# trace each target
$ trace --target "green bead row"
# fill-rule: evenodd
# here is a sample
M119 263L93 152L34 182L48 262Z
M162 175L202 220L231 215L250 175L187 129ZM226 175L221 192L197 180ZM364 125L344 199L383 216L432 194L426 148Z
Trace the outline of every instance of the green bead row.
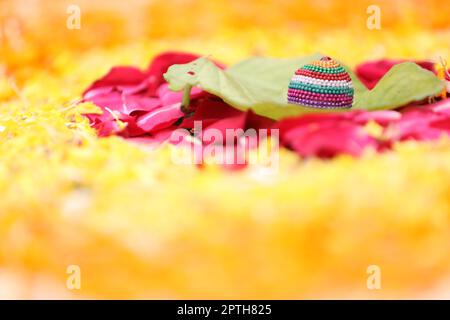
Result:
M317 93L332 94L344 94L353 95L354 91L354 89L350 87L338 87L324 86L299 82L292 82L288 85L290 89L294 89L308 91Z
M344 68L341 66L336 67L332 68L325 68L320 66L306 65L301 68L304 69L320 73L331 74L337 74L346 72Z

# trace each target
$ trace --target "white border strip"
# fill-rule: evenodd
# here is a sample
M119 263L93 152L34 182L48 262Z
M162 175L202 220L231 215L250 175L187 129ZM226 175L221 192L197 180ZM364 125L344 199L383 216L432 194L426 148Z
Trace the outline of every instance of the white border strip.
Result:
M292 81L300 82L325 86L338 87L349 87L353 88L352 82L351 81L341 80L329 80L315 79L308 77L300 75L295 75L292 77Z

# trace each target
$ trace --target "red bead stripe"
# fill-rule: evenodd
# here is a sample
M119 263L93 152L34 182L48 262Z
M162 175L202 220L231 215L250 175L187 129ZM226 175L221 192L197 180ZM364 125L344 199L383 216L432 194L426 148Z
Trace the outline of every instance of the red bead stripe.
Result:
M351 79L348 73L344 72L336 74L328 74L311 71L309 70L300 69L295 72L296 75L301 75L317 79L330 80L342 80L351 81Z

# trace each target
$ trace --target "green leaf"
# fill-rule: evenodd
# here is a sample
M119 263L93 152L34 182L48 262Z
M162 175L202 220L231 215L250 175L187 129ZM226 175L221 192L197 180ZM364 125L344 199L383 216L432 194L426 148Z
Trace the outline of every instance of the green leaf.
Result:
M256 113L277 119L287 116L316 111L316 110L287 103L287 91L290 79L295 71L304 64L320 59L321 55L318 54L296 59L275 59L258 57L249 59L230 67L226 70L222 70L208 59L204 57L187 64L171 66L164 76L169 83L169 89L179 91L189 86L197 86L208 92L220 97L231 106L241 110L253 109Z
M174 91L187 90L194 85L206 91L219 97L232 106L243 111L251 108L254 112L274 119L314 112L328 112L323 110L299 106L287 103L287 91L290 80L295 71L300 67L315 60L320 59L320 53L306 57L289 59L278 59L258 57L247 59L225 70L218 68L212 61L204 57L187 64L171 66L164 76L169 83L169 88ZM380 81L381 89L376 88L369 92L348 67L345 67L352 79L355 90L355 99L354 108L365 108L373 110L400 106L416 99L420 100L424 96L436 94L442 88L438 79L431 73L413 64L413 67L408 67L406 71L401 68L394 68L385 76L390 76L386 81L384 78ZM411 79L415 82L420 81L413 86L409 82L408 86L404 86L405 79ZM385 90L390 93L385 98L382 94ZM401 92L410 88L415 89L407 92ZM397 97L393 92L400 92ZM388 79L393 77L393 81Z
M352 109L379 110L386 109L391 109L402 106L414 101L420 101L430 96L434 96L441 92L444 87L444 83L440 80L431 72L422 68L416 64L411 62L404 62L393 67L388 71L373 89L355 97L354 104Z

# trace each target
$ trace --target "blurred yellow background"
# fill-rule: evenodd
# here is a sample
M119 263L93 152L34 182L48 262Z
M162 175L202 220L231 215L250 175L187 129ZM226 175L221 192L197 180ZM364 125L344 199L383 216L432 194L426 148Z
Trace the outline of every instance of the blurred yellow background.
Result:
M27 62L42 64L51 61L57 54L66 49L72 52L83 52L90 49L112 47L153 41L160 48L189 48L203 54L211 54L226 61L234 61L250 54L285 56L297 56L312 51L326 51L330 54L344 56L350 65L369 58L378 58L386 56L414 57L427 58L448 53L450 20L448 16L450 5L447 1L429 0L380 0L375 2L366 0L348 1L326 0L309 1L305 0L239 1L175 0L165 1L147 0L113 1L105 0L94 1L84 0L1 0L0 5L0 30L2 49L0 57L16 60L16 64ZM81 13L81 30L66 29L67 8L72 4L79 6ZM381 30L367 30L368 5L378 5L381 11ZM442 43L435 43L434 38L440 39Z
M333 56L352 66L369 59L387 58L450 59L450 2L439 0L318 1L292 0L203 0L146 1L142 0L0 0L0 298L350 298L449 297L450 253L450 146L448 140L433 144L407 143L398 145L392 153L366 155L359 159L342 156L331 161L313 160L302 162L292 153L282 149L279 175L271 181L260 181L256 172L248 171L231 174L214 167L203 169L175 166L170 161L170 149L146 150L116 137L99 139L73 104L88 85L115 65L127 64L145 67L154 55L165 50L183 50L206 54L226 63L233 63L252 55L285 57L320 52ZM366 267L373 264L380 265L383 277L382 290L369 291L366 286ZM375 3L381 8L381 30L369 30L366 25L367 6ZM82 278L81 290L69 290L66 286L68 265L80 265ZM78 5L81 11L81 30L71 30L66 27L69 4Z

